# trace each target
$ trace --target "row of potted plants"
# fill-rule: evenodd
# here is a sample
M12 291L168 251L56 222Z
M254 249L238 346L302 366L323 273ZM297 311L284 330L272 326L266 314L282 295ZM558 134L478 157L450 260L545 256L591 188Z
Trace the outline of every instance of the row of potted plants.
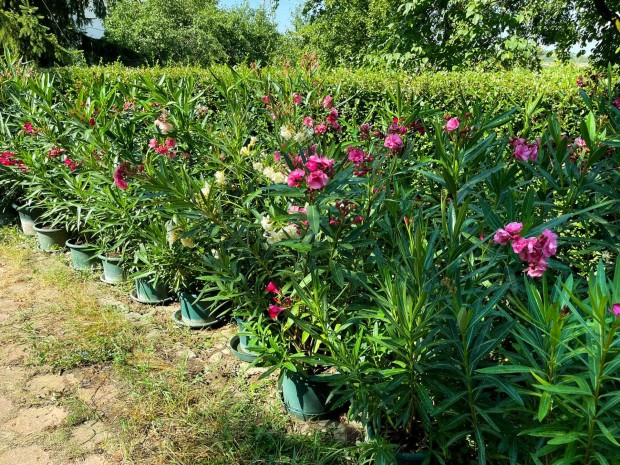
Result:
M379 462L498 463L595 462L600 454L615 447L617 413L604 406L617 398L617 377L611 373L618 357L615 304L620 298L620 271L610 283L618 251L618 110L612 105L614 85L595 87L585 99L581 134L563 134L557 115L540 113L535 100L502 115L490 115L473 108L445 116L395 93L365 121L353 121L339 112L338 89L323 89L311 70L293 70L286 81L277 82L266 76L239 77L233 72L215 83L220 106L206 109L192 80L150 82L147 78L130 86L98 78L60 96L44 72L32 77L17 59L3 64L7 78L0 83L0 99L4 105L0 143L8 154L0 167L0 188L25 208L41 208L41 225L66 230L74 243L105 259L103 266L122 265L115 276L106 269L103 279L110 282L129 276L162 285L183 302L205 302L204 313L231 314L239 320L240 334L230 345L241 357L279 372L283 401L291 413L308 420L343 411L365 425L369 442L361 446ZM175 319L190 326L210 326L203 316L198 323L180 313ZM521 111L527 124L517 128L511 121Z

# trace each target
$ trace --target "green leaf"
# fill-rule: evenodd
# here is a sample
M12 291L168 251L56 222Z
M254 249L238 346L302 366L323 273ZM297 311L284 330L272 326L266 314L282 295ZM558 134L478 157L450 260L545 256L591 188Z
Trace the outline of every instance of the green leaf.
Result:
M615 439L613 435L607 427L599 420L597 420L596 423L603 434L611 443L619 447L620 447L620 443Z
M548 443L553 445L566 444L572 443L578 441L582 435L582 434L575 432L570 432L568 433L564 433L549 440Z
M320 227L320 215L315 205L310 205L307 209L307 215L311 231L316 235L319 231Z
M540 402L537 416L539 422L542 422L548 413L551 406L552 399L551 395L547 392L543 392L541 398Z

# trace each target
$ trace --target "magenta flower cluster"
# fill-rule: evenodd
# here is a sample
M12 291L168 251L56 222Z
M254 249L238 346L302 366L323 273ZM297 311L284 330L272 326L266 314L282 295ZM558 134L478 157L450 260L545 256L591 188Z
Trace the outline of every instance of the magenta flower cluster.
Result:
M301 187L304 183L309 190L320 190L325 187L333 175L333 171L335 160L320 156L315 153L307 159L304 166L293 170L289 174L287 184L291 187Z
M528 143L524 138L518 138L511 140L514 152L513 153L513 157L518 160L523 161L528 161L528 160L532 162L536 161L538 156L539 140L532 143Z
M165 155L172 159L176 158L176 151L172 150L176 147L176 139L168 138L161 144L157 139L154 138L149 140L148 146L152 149L158 154Z
M345 150L348 155L348 160L355 166L356 170L353 171L353 175L363 177L364 176L371 171L371 164L374 159L374 156L363 151L360 147L348 146Z
M272 298L274 303L268 306L268 311L269 315L272 319L276 319L281 312L287 310L291 306L292 302L290 297L284 296L281 289L272 281L270 281L265 290L268 293L276 294Z
M513 250L519 257L523 261L528 262L528 267L524 270L531 278L541 277L547 268L547 263L546 259L556 254L557 248L557 235L548 229L545 229L540 236L536 237L524 238L520 236L523 228L522 223L516 222L511 222L503 228L498 229L494 236L494 241L501 245L511 244Z

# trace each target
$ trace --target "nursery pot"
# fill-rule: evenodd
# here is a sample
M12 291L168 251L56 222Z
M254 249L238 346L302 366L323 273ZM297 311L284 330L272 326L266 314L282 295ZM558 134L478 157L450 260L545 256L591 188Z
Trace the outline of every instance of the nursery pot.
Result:
M238 348L239 352L250 355L256 356L258 354L248 349L249 346L256 345L255 343L256 337L248 334L247 329L249 323L239 317L235 317L238 326L239 336L239 341Z
M13 203L13 207L18 213L22 230L24 234L30 236L34 236L37 234L34 229L36 219L40 216L41 212L35 209L31 209L24 206L19 206Z
M169 298L169 291L167 285L161 281L155 282L154 278L138 278L133 281L135 282L136 296L137 300L144 303L150 303L154 304L162 302Z
M0 205L0 226L3 226L7 225L12 224L16 216L16 214L14 210L11 206L7 205Z
M124 272L121 266L122 258L110 257L100 255L97 257L101 260L103 267L103 275L102 280L109 284L117 284L123 282L125 279Z
M424 462L428 455L426 452L405 452L397 451L395 455L396 459L396 465L422 465ZM374 440L376 436L375 435L373 429L370 425L366 425L366 432L367 440ZM376 465L393 465L390 463L388 463L384 460L380 459L376 461Z
M67 240L65 244L68 249L70 250L73 268L79 270L92 269L98 265L98 259L94 251L91 249L89 244L75 244Z
M420 452L414 453L400 452L396 452L396 461L397 465L422 465L428 454Z
M207 326L215 324L221 320L222 309L212 310L213 302L205 300L196 300L198 295L183 291L179 291L179 299L181 307L181 321L187 325L196 326L202 325Z
M328 398L333 389L328 383L330 375L320 375L312 376L283 369L281 375L281 390L282 400L288 413L297 418L304 420L318 420L328 418L333 416L337 413L332 408L333 401L328 402Z
M37 235L40 247L41 250L45 252L51 252L56 249L63 249L67 239L67 232L61 228L53 228L38 224L35 224L33 228Z

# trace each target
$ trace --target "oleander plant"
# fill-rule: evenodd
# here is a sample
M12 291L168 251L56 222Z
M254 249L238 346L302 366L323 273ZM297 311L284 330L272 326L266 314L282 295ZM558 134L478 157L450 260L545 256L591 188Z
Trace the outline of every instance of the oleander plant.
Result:
M375 102L364 102L367 113L351 112L351 97L321 77L320 67L311 66L272 76L262 70L214 72L209 88L191 77L154 79L146 73L127 81L104 75L58 83L63 76L34 69L6 53L0 64L0 206L16 203L42 210L42 220L91 245L102 254L121 258L130 277L155 276L172 290L205 296L230 310L252 337L253 363L279 372L283 391L293 375L329 387L329 407L364 425L366 440L357 445L374 463L583 465L616 463L620 444L620 126L620 85L612 67L588 87L574 84L583 106L567 120L535 96L499 113L474 102L441 111L394 88Z

